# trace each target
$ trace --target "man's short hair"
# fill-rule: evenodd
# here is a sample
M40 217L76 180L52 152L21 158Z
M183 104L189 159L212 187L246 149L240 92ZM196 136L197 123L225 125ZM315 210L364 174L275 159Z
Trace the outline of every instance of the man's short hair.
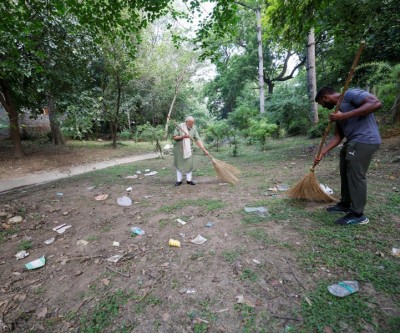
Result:
M194 118L192 116L188 116L187 118L186 116L185 122L188 121L194 121Z
M320 88L316 95L315 100L317 102L323 97L327 95L331 95L337 92L331 87L327 86Z

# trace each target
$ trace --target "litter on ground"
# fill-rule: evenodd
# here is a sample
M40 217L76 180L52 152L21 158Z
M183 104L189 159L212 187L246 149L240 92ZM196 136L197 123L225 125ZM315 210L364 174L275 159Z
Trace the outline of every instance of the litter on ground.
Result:
M44 266L46 262L46 261L44 256L43 256L39 258L26 264L25 267L29 270L31 270L39 268Z
M178 218L179 219L176 219L178 223L183 224L181 225L185 225L187 222L184 221Z
M265 207L246 207L244 208L245 212L250 213L255 213L260 216L263 217L264 217L269 215L268 209Z
M115 263L116 263L125 255L114 255L114 256L107 258L107 261Z
M108 194L102 194L95 197L96 202L97 201L102 201L107 199L108 198Z
M23 259L24 258L28 256L29 256L29 252L28 252L24 250L20 251L15 255L15 256L17 260Z
M190 241L195 244L200 245L206 242L207 240L207 239L200 235L198 235L192 240Z
M333 295L340 297L344 297L351 294L355 293L359 291L359 286L357 281L342 281L338 283L328 286L328 291Z
M72 227L71 225L63 224L62 224L54 228L53 229L53 230L60 234L64 233L66 230Z
M130 206L132 205L132 201L131 198L130 198L126 196L121 196L123 197L119 197L117 200L118 205L123 206Z

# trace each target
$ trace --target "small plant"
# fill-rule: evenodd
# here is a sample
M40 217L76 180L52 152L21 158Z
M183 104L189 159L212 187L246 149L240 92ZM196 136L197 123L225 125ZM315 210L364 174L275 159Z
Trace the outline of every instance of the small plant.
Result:
M100 238L98 236L92 235L93 236L89 236L85 239L88 241L96 241Z
M257 316L254 308L245 304L236 304L234 308L239 314L242 320L242 322L244 326L242 332L249 332L247 333L253 332L257 332L256 321Z
M21 241L18 245L17 249L18 251L22 251L25 250L25 251L31 248L32 246L32 242L30 241L25 240Z
M234 250L227 251L223 251L222 254L222 255L224 258L228 263L232 263L236 261L239 256L244 252L238 249L234 249Z
M243 280L249 280L253 282L255 282L257 280L257 276L255 272L254 272L250 269L249 268L245 268L242 272L241 276L240 274L240 279Z
M25 207L21 207L17 210L17 214L23 217L25 217L26 213L26 209Z
M168 219L160 219L158 222L161 228L163 228L167 226L170 222L170 220Z
M128 302L133 296L133 292L125 292L121 290L117 290L114 294L109 295L104 299L100 301L90 313L88 312L82 316L80 320L81 326L81 332L90 333L98 333L107 331L106 329L111 325L112 321L118 314L120 308Z
M33 290L33 291L35 294L40 295L44 294L45 291L43 287L39 287Z
M37 213L31 213L30 216L32 219L32 220L37 221L41 220L41 214Z
M192 259L190 260L196 260L200 258L203 258L205 256L204 251L197 251L193 253L190 258Z

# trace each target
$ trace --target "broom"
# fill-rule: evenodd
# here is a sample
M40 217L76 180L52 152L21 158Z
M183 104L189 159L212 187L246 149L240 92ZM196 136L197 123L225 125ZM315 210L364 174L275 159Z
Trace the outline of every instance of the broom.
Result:
M211 159L215 171L218 178L223 181L232 184L236 184L239 180L239 175L241 174L240 170L233 166L223 161L217 159L213 157L209 154L206 155ZM175 121L168 116L168 120L169 118L175 126L185 134L188 135ZM192 138L190 138L205 154L206 150L202 147L201 147L197 141Z
M317 164L315 163L310 169L309 175L307 175L288 191L287 194L290 197L296 199L303 199L309 201L334 202L339 201L324 192L320 186L320 184L316 178L314 172L314 170ZM344 94L348 88L350 82L353 76L356 67L362 52L365 46L364 40L360 45L344 86L338 101L335 108L334 113L338 112L340 106L344 98ZM321 152L326 139L331 127L332 122L330 120L326 128L319 147L317 155L319 157L321 156Z

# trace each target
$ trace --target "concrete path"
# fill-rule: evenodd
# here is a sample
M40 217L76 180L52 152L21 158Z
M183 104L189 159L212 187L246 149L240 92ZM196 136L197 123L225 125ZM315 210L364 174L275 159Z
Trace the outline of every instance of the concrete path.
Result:
M154 158L161 156L157 153L151 153L149 154L141 155L116 159L112 160L94 163L66 168L65 170L42 172L36 172L23 177L8 180L0 182L0 194L4 194L4 192L21 187L40 184L56 180L73 176L92 171L129 163Z

